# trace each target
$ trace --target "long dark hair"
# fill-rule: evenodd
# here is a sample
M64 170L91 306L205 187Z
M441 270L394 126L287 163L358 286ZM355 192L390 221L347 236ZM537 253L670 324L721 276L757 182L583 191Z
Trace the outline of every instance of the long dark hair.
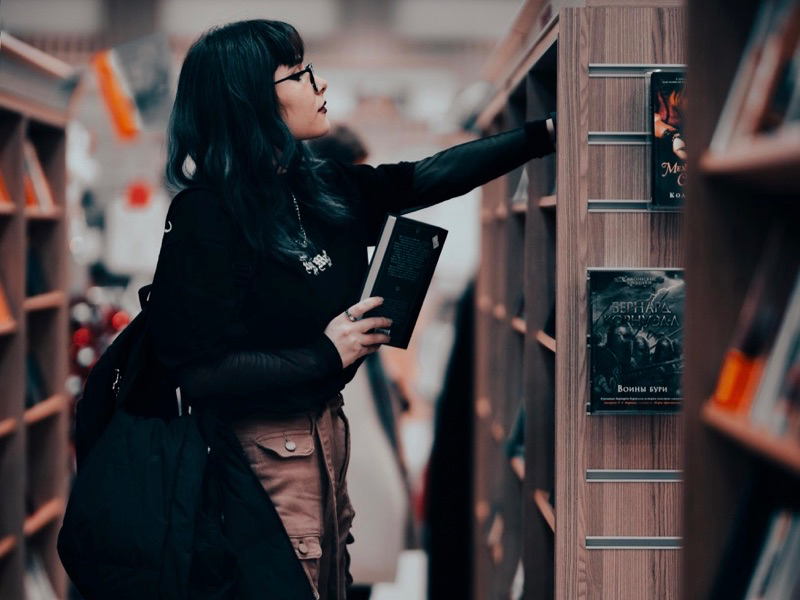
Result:
M257 256L269 255L282 260L293 260L302 254L313 254L317 251L312 238L305 249L299 244L300 232L291 194L293 190L303 213L331 223L344 223L352 218L348 206L327 189L319 174L323 163L310 156L304 145L294 139L282 118L273 80L276 69L281 65L294 66L304 61L304 43L295 28L285 22L249 19L208 30L190 47L181 69L176 96L169 123L166 174L168 182L177 189L200 185L208 186L223 197L246 240Z

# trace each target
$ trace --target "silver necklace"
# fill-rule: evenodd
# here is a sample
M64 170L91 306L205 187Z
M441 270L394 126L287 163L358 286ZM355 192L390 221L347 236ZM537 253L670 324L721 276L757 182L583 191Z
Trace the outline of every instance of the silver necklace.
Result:
M299 254L299 260L306 270L307 274L319 275L319 274L332 266L332 261L323 248L321 252L316 254L313 258L309 259L308 255L304 253ZM303 249L308 248L308 239L301 218L299 206L294 194L290 192L291 194L296 213L301 234L303 239L299 241Z

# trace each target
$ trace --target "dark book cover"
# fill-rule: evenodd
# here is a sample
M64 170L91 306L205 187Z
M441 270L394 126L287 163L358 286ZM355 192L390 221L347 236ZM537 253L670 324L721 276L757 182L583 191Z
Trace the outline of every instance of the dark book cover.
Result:
M681 408L681 377L683 370L683 333L685 288L682 269L594 269L588 271L589 326L588 337L590 368L590 402L587 408L588 412L638 413L643 412L675 412Z
M369 267L360 298L379 296L384 298L384 303L366 316L383 316L392 319L391 340L387 345L400 348L407 348L447 235L447 230L439 227L396 215L388 215Z
M681 71L654 71L649 74L650 88L650 112L653 126L652 133L652 189L651 208L661 210L679 210L685 199L686 169L687 160L684 133L686 101L685 84L685 73Z

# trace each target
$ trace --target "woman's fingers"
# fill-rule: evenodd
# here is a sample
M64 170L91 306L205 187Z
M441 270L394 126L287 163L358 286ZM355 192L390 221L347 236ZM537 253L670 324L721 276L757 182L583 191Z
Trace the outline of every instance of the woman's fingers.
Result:
M384 317L368 317L370 318L363 319L359 321L359 330L365 333L377 328L388 328L392 325L392 320Z
M364 334L364 338L361 343L365 347L371 348L373 346L377 348L380 344L384 344L390 342L390 336L382 333L373 333L371 334Z
M356 320L361 319L362 316L368 312L379 306L383 303L383 297L369 297L355 304L348 309L348 311Z

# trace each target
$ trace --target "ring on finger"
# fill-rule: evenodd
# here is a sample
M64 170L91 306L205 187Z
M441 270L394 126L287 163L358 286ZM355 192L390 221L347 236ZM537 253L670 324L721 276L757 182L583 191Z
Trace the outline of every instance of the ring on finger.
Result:
M354 322L358 321L357 320L357 318L352 315L349 310L350 309L345 309L344 312L345 316L347 317L349 321Z

